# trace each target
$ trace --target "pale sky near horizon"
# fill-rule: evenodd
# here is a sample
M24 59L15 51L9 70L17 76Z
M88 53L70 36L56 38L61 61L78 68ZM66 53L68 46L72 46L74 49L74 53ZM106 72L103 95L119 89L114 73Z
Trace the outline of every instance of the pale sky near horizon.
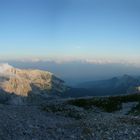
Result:
M0 59L3 58L9 59L14 58L38 57L63 58L91 59L101 59L118 60L139 61L140 57L139 53L140 53L140 0L0 0Z

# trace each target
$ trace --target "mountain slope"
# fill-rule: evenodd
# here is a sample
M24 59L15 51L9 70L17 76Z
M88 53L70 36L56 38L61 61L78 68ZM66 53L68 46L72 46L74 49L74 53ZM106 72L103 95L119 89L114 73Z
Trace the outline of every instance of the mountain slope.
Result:
M35 70L30 69L26 70L18 69L11 66L7 64L1 64L0 67L0 89L8 93L13 93L17 95L26 96L28 96L29 93L39 94L46 93L51 93L55 92L59 93L64 92L66 88L63 81L55 76L55 75L47 71Z
M140 78L138 77L133 77L128 75L124 75L121 77L115 77L107 80L95 81L88 82L82 83L77 86L79 88L84 88L88 90L94 94L92 95L110 95L123 94L130 93L139 92L140 80Z

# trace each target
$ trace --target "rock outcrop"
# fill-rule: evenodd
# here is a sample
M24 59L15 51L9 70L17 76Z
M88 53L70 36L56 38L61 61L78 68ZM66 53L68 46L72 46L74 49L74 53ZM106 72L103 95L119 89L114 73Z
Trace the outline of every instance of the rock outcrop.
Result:
M66 90L66 86L64 85L64 81L58 78L53 74L47 71L38 70L28 69L21 69L15 68L7 64L1 64L0 67L0 89L8 93L13 93L17 95L24 96L28 96L29 93L37 94L41 94L58 93L62 93Z

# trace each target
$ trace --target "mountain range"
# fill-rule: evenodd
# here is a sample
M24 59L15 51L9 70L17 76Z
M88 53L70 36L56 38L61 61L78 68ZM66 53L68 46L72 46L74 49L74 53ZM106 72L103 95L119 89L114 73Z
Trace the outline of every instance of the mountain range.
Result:
M77 87L78 88L83 88L87 90L90 95L98 95L96 96L105 95L115 95L124 94L135 93L140 91L140 77L138 76L122 75L124 76L118 77L114 77L110 79L105 80L93 81L86 82L78 84Z
M29 93L38 94L44 94L57 93L57 94L61 93L65 91L66 87L64 84L64 81L60 79L50 72L46 71L29 69L19 69L9 65L10 64L1 64L0 67L0 90L1 90L7 93L13 93L16 95L25 96L23 97L28 96Z
M134 93L138 93L140 90L140 76L136 76L124 75L121 77L114 77L110 79L105 80L93 81L86 82L78 84L76 87L72 87L65 85L65 82L53 74L53 73L46 71L34 69L22 69L16 68L8 64L0 64L0 89L1 93L4 92L4 93L13 94L17 96L27 97L30 95L42 95L46 97L54 95L56 96L57 95L61 97L72 97L93 96L97 96L112 95L116 95Z

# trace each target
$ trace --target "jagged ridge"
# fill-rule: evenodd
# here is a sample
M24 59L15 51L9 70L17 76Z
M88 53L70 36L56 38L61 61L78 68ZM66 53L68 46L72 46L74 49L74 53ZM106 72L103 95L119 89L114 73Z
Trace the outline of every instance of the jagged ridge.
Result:
M45 93L57 92L60 93L66 90L65 89L64 81L58 78L53 74L51 72L39 70L27 69L21 69L15 68L11 66L8 64L1 64L0 67L0 88L5 91L9 93L15 93L16 95L27 96L31 92L36 94Z

